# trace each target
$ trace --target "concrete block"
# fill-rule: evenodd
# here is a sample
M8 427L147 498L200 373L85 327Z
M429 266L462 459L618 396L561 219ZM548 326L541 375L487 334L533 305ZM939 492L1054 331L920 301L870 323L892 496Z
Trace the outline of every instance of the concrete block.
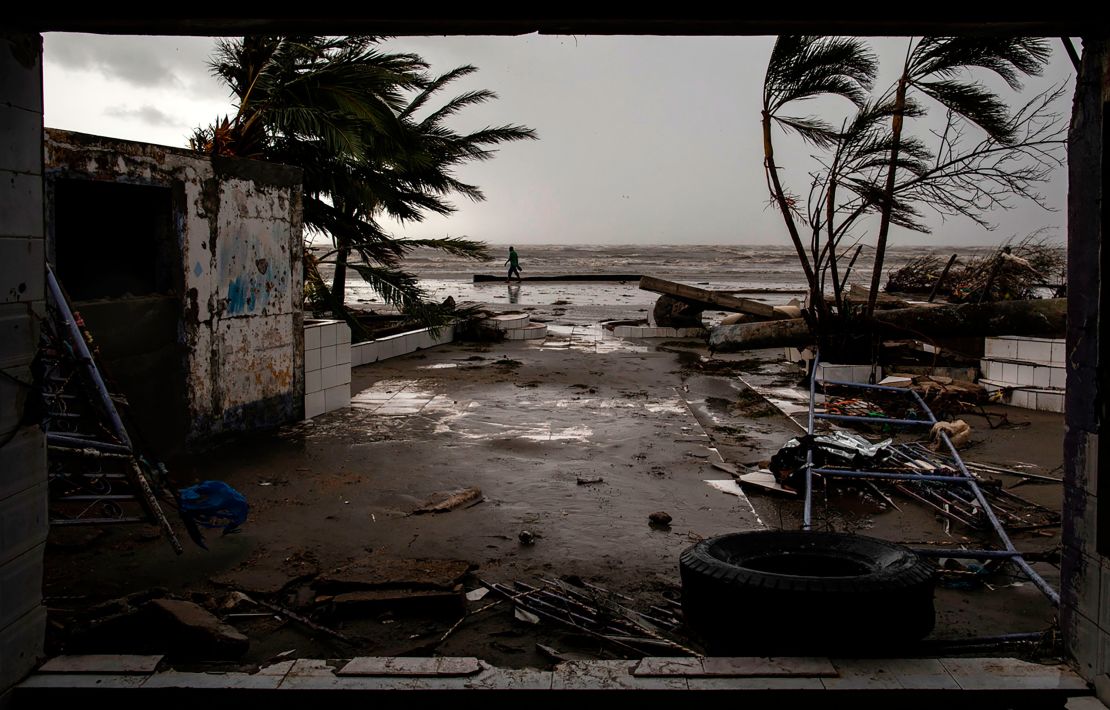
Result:
M43 111L41 48L42 44L41 37L34 33L6 35L0 39L0 99L5 104L41 115Z
M0 222L0 237L9 237L19 239L33 238L42 239L44 231L42 175L32 175L12 172L0 169L0 215L4 215L4 219ZM0 284L5 293L10 286L6 281ZM39 260L40 269L43 262Z
M115 674L149 674L154 672L164 656L160 655L94 654L86 655L65 655L52 658L38 669L38 673L92 673Z
M345 343L341 342L336 344L336 364L348 364L352 362L351 347L349 342Z
M318 349L321 345L320 328L317 326L313 326L305 328L305 347L306 351L310 349Z
M0 237L0 304L6 303L29 302L42 299L45 275L45 240L40 237Z
M344 343L351 344L351 333L350 326L345 323L339 323L337 326L337 343Z
M45 541L48 530L47 498L47 484L44 482L0 501L0 564L5 563L41 544Z
M19 426L23 417L23 413L30 394L28 388L18 383L27 383L32 381L32 376L29 364L5 368L5 373L11 377L0 377L0 435L6 434Z
M38 347L39 330L37 320L28 313L28 305L23 303L0 304L0 368L5 368L25 365L31 361ZM41 300L30 307L35 316L43 317L45 313L45 307Z
M1016 384L1017 380L1018 364L1007 362L1002 364L1002 381L1011 384Z
M1086 433L1086 451L1084 460L1084 469L1086 476L1086 492L1093 496L1098 496L1098 473L1099 469L1098 448L1099 435L1094 433Z
M334 344L321 347L320 352L320 368L324 369L332 367L337 363L337 358L336 346Z
M336 345L338 341L338 328L336 323L328 323L320 326L321 346L323 348Z
M371 341L371 342L360 344L361 358L361 364L370 364L376 362L379 357L379 344L375 341Z
M319 349L305 350L305 369L306 373L312 371L317 371L322 368L321 359L321 350Z
M349 364L342 366L337 366L338 374L338 379L337 384L348 384L351 382L352 370Z
M46 481L46 454L45 437L38 425L29 425L23 427L6 445L0 448L0 500L29 489Z
M31 111L4 103L0 103L0 166L7 170L41 175L43 154L42 149L42 134L43 116L40 109Z
M305 396L305 418L310 419L325 412L325 391L319 391Z
M39 606L42 600L43 558L45 547L45 542L0 566L0 628L11 624L24 614Z
M341 384L324 391L325 401L325 411L333 411L348 406L350 401L350 388L349 384Z
M25 677L38 663L43 654L43 641L45 636L46 608L40 605L0 630L0 688L7 689Z
M305 392L306 396L315 392L321 391L323 389L322 380L322 370L314 370L305 373Z

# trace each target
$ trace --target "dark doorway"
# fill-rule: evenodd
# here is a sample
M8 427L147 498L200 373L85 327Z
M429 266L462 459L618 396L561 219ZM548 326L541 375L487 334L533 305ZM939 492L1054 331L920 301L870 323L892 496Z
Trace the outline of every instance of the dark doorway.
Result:
M110 388L126 396L128 404L123 413L141 448L165 458L183 446L188 426L185 396L187 362L181 340L182 309L180 291L184 279L181 248L176 230L173 192L172 188L87 180L55 178L50 205L51 252L59 281L84 320L99 352L99 360Z

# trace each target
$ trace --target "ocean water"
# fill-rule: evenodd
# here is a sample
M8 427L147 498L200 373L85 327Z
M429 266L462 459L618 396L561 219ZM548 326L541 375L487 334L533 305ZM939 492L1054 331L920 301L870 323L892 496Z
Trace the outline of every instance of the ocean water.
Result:
M805 278L792 246L720 245L647 246L523 245L517 247L523 276L575 274L645 274L711 289L727 289L767 303L780 304L805 296ZM405 268L416 275L432 299L441 300L450 296L456 300L494 304L549 305L561 300L568 305L652 305L658 295L639 290L637 282L527 282L509 287L503 282L474 284L471 277L477 273L503 276L506 272L507 246L491 245L494 260L477 262L426 249L417 250L406 259ZM922 255L932 253L945 258L954 253L969 257L992 253L996 247L895 247L888 250L885 269L889 272ZM352 271L348 278L347 303L366 307L381 303L381 298ZM852 281L866 286L870 281L872 251L864 250L852 271ZM325 278L330 274L325 265Z

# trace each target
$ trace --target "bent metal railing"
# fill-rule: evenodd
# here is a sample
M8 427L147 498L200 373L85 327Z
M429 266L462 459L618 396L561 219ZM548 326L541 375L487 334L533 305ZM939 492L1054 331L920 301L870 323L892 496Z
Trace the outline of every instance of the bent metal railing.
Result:
M974 477L960 457L947 432L938 429L938 434L959 471L959 475L902 474L887 472L818 467L814 467L812 445L807 450L805 473L805 492L802 529L812 529L812 480L815 473L826 477L926 481L967 486L973 494L1004 550L915 550L918 554L941 557L967 559L1005 559L1013 563L1057 608L1060 602L1059 593L1038 574L1015 547ZM924 419L904 419L876 416L859 416L816 412L816 386L819 375L819 352L811 362L811 369L807 434L813 438L816 420L857 421L861 423L900 426L934 426L937 422L933 413L917 392L912 389L821 379L822 384L887 392L911 396L923 415Z

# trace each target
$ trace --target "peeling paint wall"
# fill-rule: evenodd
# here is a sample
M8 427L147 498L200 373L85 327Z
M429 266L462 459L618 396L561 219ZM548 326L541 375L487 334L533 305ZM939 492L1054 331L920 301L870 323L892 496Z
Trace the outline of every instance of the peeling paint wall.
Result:
M187 440L194 444L225 432L275 425L303 417L302 210L300 169L237 159L206 159L184 150L48 129L44 138L47 181L63 178L170 187L175 198L174 225L180 250L180 273L174 276L180 290L180 339L186 376Z

